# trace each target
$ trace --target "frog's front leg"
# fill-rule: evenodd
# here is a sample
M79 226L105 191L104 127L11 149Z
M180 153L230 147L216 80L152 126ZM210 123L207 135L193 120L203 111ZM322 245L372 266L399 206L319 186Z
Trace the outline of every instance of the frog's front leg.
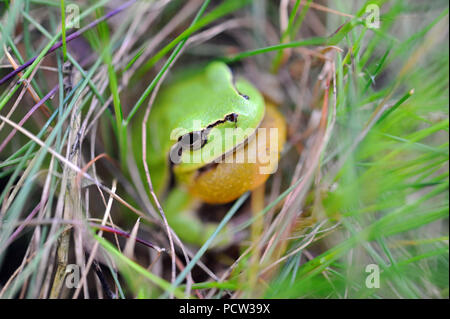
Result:
M204 222L197 216L196 212L201 204L198 200L193 199L183 188L177 187L172 189L164 202L163 207L169 225L183 242L199 246L203 245L212 235L218 226L218 223ZM233 243L233 234L231 225L226 225L213 242L211 246L214 247L224 247Z

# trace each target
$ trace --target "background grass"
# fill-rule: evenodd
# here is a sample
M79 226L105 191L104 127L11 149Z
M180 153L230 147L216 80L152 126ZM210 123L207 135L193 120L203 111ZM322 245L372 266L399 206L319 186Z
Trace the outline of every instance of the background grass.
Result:
M242 298L448 298L448 182L448 113L449 98L448 1L312 1L308 0L208 1L77 1L83 34L72 41L70 34L80 29L70 27L60 8L70 8L72 1L17 0L0 2L0 78L13 71L13 64L21 65L35 56L33 64L0 86L0 297L5 298L147 298L151 297ZM154 200L144 191L146 183L139 175L130 148L130 128L168 74L192 65L218 59L227 62L235 73L247 76L269 100L276 103L287 119L289 136L276 173L268 180L262 203L255 190L229 205L199 207L199 218L217 222L219 228L202 248L186 245L168 233ZM213 249L210 244L229 223L240 240L222 249ZM83 283L78 289L66 287L65 265L79 264ZM380 8L380 28L368 28L366 7L373 3ZM380 271L379 289L366 286L368 265L376 264ZM53 45L62 39L61 48L46 56ZM67 71L65 60L73 64L73 71Z

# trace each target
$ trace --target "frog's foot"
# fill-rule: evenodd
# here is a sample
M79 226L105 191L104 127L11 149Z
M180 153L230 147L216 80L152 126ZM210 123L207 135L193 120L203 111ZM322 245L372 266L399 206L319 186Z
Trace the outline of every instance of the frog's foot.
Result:
M214 234L220 224L210 222L206 223L202 222L198 217L191 213L186 213L174 220L169 220L169 224L184 243L200 246L204 245ZM238 238L243 236L237 236L237 233L233 231L233 226L229 224L216 234L212 242L209 246L211 248L224 248L232 244L237 242Z
M198 211L205 207L197 200L193 199L191 195L181 188L175 188L170 193L163 206L169 225L183 242L187 244L192 244L197 246L201 246L207 242L214 234L219 224L217 220L211 221L206 221L212 212L218 212L218 206L207 207L207 212L199 214ZM242 234L237 234L231 220L216 236L209 247L223 248L242 240Z

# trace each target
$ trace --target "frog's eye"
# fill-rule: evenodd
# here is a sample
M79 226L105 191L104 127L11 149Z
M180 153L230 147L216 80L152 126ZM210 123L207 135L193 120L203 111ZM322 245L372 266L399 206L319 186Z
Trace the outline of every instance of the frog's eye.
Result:
M203 140L203 131L195 131L189 133L182 136L178 139L178 143L182 144L182 148L184 149L197 150L201 148L204 145L206 141Z
M201 148L206 144L207 138L207 132L204 130L200 131L196 131L183 135L178 138L178 142L173 145L170 151L170 159L173 164L179 164L181 161L181 157L184 150L197 150Z
M179 164L181 161L181 157L183 149L181 144L178 142L174 144L170 150L169 159L170 157L170 162L173 164Z

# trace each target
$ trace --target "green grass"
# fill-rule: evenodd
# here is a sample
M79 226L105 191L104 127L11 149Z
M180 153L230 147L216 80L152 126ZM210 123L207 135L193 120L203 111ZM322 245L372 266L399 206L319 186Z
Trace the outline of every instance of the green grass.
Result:
M83 34L81 42L67 42L64 10L72 1L20 0L0 3L0 47L6 46L19 65L36 56L36 61L23 72L22 81L36 73L29 83L41 98L58 83L59 89L55 97L45 103L53 113L47 118L38 110L20 129L0 154L0 298L48 298L55 281L56 251L66 225L82 225L69 233L73 239L65 253L68 263L85 264L94 242L104 248L97 258L116 298L200 297L319 298L449 298L448 208L449 91L448 6L447 1L328 1L325 11L310 0L293 1L283 13L288 25L280 29L280 1L175 1L159 8L160 1L138 2ZM175 257L157 207L149 194L141 191L135 174L130 143L130 128L168 73L205 61L222 60L253 82L262 91L277 101L288 122L290 133L276 173L266 187L264 209L251 215L246 193L231 206L218 208L229 212L218 222L219 228L202 247L193 247L174 240ZM0 87L0 141L7 136L24 115L35 103L15 78ZM100 238L89 231L77 232L87 226L88 219L105 217L105 222L130 231L140 216L138 236L165 250L161 253L136 243L131 256L124 252L131 241L117 239L113 233ZM264 231L233 244L238 257L229 250L215 250L210 244L220 236L220 229L232 222L236 236L252 232L262 220ZM82 27L116 8L105 0L79 2ZM365 8L370 2L380 6L380 29L369 29L365 23ZM89 275L78 296L91 299L104 295ZM366 286L366 266L374 264L380 269L379 289ZM64 92L62 64L67 60L74 64L73 87ZM148 51L154 37L166 27L171 28L167 36ZM222 24L243 17L234 28L214 29ZM62 38L62 47L46 57L47 50ZM209 35L204 43L192 41L200 33ZM0 65L10 65L2 49L0 53ZM108 155L87 168L88 163L104 152ZM73 297L75 290L64 288L62 297ZM76 177L84 166L89 177ZM178 15L186 5L190 13L183 17ZM12 69L0 68L0 78ZM311 126L313 133L298 139ZM53 67L53 71L44 71L42 65ZM11 260L11 251L20 251ZM77 149L81 142L82 152L71 152ZM177 268L170 263L177 257ZM219 209L210 207L209 215ZM18 226L27 226L16 234ZM17 108L7 116L17 101ZM38 14L45 9L49 15Z

